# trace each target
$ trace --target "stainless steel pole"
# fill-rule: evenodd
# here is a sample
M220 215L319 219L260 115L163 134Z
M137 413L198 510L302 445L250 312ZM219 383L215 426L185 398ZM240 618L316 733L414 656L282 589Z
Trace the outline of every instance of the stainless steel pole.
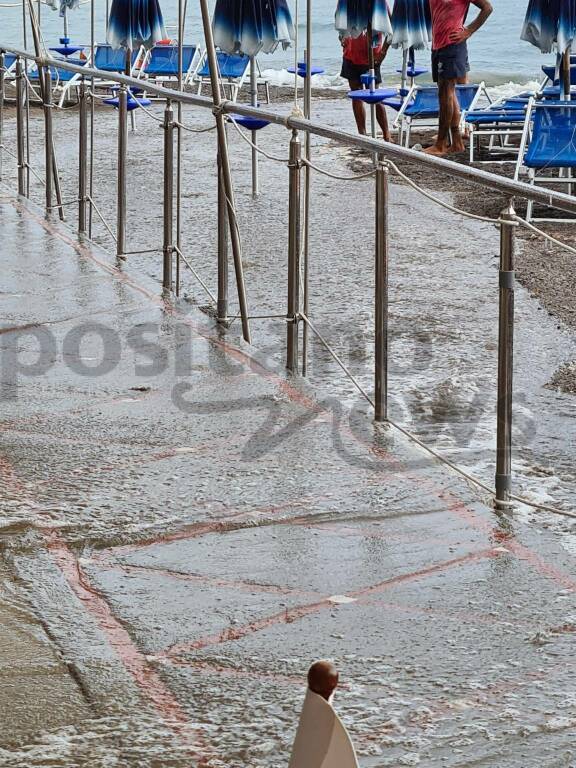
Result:
M289 232L288 255L288 290L287 313L287 369L293 373L298 373L298 338L300 315L300 265L301 243L301 185L302 147L298 131L293 131L292 138L290 142L289 163Z
M3 140L4 118L5 87L5 73L4 69L5 63L4 51L0 51L0 181L2 181L3 173Z
M95 80L92 76L90 83L91 96L90 101L90 148L88 193L89 195L89 211L88 234L89 238L92 238L93 220L93 204L92 204L94 184L94 153L95 121L95 101L94 97L95 87ZM95 48L95 6L96 0L91 0L90 7L90 66L94 68Z
M52 99L51 76L49 67L44 67L42 74L44 79L43 104L45 131L45 191L46 213L50 215L53 202L53 137L52 114Z
M389 170L379 162L376 172L376 182L375 199L376 203L375 218L375 421L380 422L386 421L388 416L388 265L389 241L388 210L389 194Z
M223 178L222 165L219 153L217 159L218 173L218 285L217 308L217 319L219 323L226 323L228 319L228 275L229 271L228 266L228 234L227 205Z
M127 112L127 88L123 83L119 90L119 105L118 114L119 118L118 139L118 159L117 182L117 256L124 256L126 249L126 223L127 201L126 171L127 153L127 135L128 131Z
M242 261L241 246L232 181L225 124L225 117L222 108L218 70L217 58L207 0L200 0L203 24L211 82L211 86L218 137L218 143L222 166L223 185L226 197L231 245L233 255L241 319L244 339L250 344L251 339Z
M514 262L515 240L515 212L511 202L501 213L500 259L499 282L499 342L498 365L497 440L496 473L495 485L496 489L496 506L505 507L509 505L511 492L512 421L513 411L513 356L514 334L514 291L515 281Z
M50 113L48 117L49 128L49 132L51 143L52 171L54 190L57 204L59 208L59 216L62 221L65 221L64 208L62 205L62 198L59 173L54 144L52 126L52 112L50 107ZM42 51L40 29L33 2L33 0L28 0L28 6L35 51L38 57L42 56ZM44 104L51 104L52 93L51 95L52 84L50 78L44 78L40 77L39 82L40 95Z
M23 100L24 96L23 81L24 77L22 60L18 57L16 63L16 115L17 137L17 153L18 175L18 195L26 196L26 173L25 150L25 131L24 110Z
M307 164L304 169L304 191L303 212L304 220L303 225L304 229L303 258L303 297L304 313L308 318L309 308L309 256L310 234L311 168ZM304 57L306 71L304 93L304 114L306 119L311 120L311 103L312 99L311 90L312 52L312 0L307 0L306 13L306 48ZM308 372L308 337L309 329L305 322L302 331L302 375L306 376ZM305 157L307 161L311 161L311 134L305 133Z
M259 178L258 155L256 147L258 140L258 136L257 131L251 131L251 139L253 144L251 160L252 166L252 194L253 198L257 198L259 194ZM252 106L257 107L258 103L256 60L254 55L250 59L250 97Z
M79 201L78 218L78 232L86 235L88 222L88 208L87 204L88 200L87 191L88 149L88 116L86 86L84 79L82 79L79 90L79 178L78 197Z
M173 234L174 207L174 113L171 102L167 101L164 113L164 186L163 209L163 288L167 291L173 291L173 255L174 251Z

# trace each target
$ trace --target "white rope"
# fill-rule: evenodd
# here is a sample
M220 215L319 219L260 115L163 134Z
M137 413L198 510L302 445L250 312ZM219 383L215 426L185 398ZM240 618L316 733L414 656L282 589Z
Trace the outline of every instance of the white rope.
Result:
M214 130L218 127L215 125L205 128L199 129L195 129L177 121L174 124L175 126L192 133L199 134L206 133Z
M518 216L513 217L521 227L523 226L565 250L573 254L576 254L576 248L573 247L561 241Z
M400 170L396 164L386 158L382 163L391 169L414 189L428 199L440 206L452 212L470 219L494 224L498 225L502 223L502 220L473 214L462 210L444 201L432 194L428 192L421 187ZM509 224L511 222L503 222Z
M290 160L287 158L281 158L270 154L261 149L261 148L252 142L249 138L240 128L232 116L229 121L229 122L233 124L239 134L244 140L248 144L259 153L272 161L279 162L283 164L287 164Z
M319 167L306 159L302 159L302 163L308 166L312 169L323 175L336 180L351 181L360 180L374 175L375 171L374 169L362 174L348 176L335 174Z

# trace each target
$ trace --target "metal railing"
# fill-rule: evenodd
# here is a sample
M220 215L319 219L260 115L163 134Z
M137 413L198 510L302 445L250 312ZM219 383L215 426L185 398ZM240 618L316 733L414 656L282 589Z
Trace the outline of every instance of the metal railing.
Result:
M514 211L514 198L521 198L576 215L576 199L556 191L530 185L382 141L349 133L338 128L295 115L284 116L270 110L221 99L218 81L215 75L211 98L169 88L153 83L146 83L147 92L165 101L164 119L163 206L163 290L174 291L174 255L182 256L174 239L174 133L178 125L174 120L173 103L210 110L215 118L218 135L218 152L215 158L218 174L218 234L217 321L225 324L228 319L228 247L232 249L244 339L251 341L241 255L240 232L237 221L224 117L229 113L264 119L291 132L289 159L289 201L286 367L293 375L305 368L299 346L300 332L306 328L316 331L302 306L301 259L307 227L302 228L302 200L309 204L309 194L302 195L303 176L312 166L303 159L300 135L323 137L347 146L363 149L375 157L375 301L374 400L375 421L388 422L388 341L389 174L388 161L408 161L503 194L509 201L498 221L501 234L499 284L499 330L495 499L500 509L509 506L512 498L512 413L514 310L514 261L515 229L518 223ZM22 86L24 74L23 60L34 61L39 69L45 128L46 210L63 209L53 143L50 66L56 66L81 76L79 96L79 140L78 231L83 234L87 231L88 212L94 206L87 187L88 143L87 119L88 99L92 97L85 83L101 79L119 84L118 174L116 232L117 256L126 254L126 156L127 122L126 101L130 88L142 88L142 81L127 75L112 73L35 54L0 43L0 154L2 150L5 89L3 61L5 51L17 55L16 96L18 193L27 196L29 189L29 167L25 152L23 113L25 96ZM217 68L209 25L205 28L210 69L216 74ZM335 360L346 370L345 366L334 353ZM53 190L57 197L57 206L53 205Z

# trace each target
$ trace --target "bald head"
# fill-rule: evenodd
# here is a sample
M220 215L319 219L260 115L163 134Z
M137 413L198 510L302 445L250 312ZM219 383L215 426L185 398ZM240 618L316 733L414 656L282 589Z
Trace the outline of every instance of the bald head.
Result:
M338 684L339 674L335 666L330 661L318 661L311 666L308 673L308 685L310 690L328 700L334 691Z

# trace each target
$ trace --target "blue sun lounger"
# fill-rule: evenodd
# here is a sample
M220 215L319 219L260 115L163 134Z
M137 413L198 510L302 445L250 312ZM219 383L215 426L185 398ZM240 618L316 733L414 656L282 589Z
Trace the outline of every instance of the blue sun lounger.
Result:
M64 105L67 96L71 89L78 85L81 79L81 75L62 68L56 65L50 67L51 81L53 85L53 94L55 98L59 96L58 105L60 108ZM31 83L35 84L39 82L40 77L38 68L35 64L28 72L28 77ZM86 59L82 59L69 57L67 61L78 66L84 66L88 63Z
M115 50L109 44L99 44L95 47L94 64L95 68L108 72L121 74L125 72L126 64L126 53L124 49ZM141 47L131 53L130 74L133 74L136 64L139 59Z
M229 54L219 51L217 53L217 61L220 81L224 91L228 88L231 100L236 101L239 93L249 73L250 57L243 55ZM203 85L210 82L210 72L208 59L206 57L202 66L196 74L196 80L198 84L198 94L201 94ZM259 75L258 81L258 85L264 84L266 91L266 99L269 103L269 86L268 81L263 80L257 63Z
M404 134L404 143L406 147L410 146L411 131L414 123L418 121L423 122L437 119L439 115L439 102L437 86L414 86L406 97L394 125L400 128L401 134ZM479 84L457 85L456 91L462 114L462 124L464 124L466 113L474 109L481 95L486 93L484 82Z
M497 162L501 163L516 162L518 151L518 145L510 144L510 139L514 136L522 137L523 133L529 97L516 97L501 100L482 110L473 110L468 112L465 117L465 123L469 131L470 140L469 144L470 158L470 163L474 163L476 159L475 152L480 150L482 137L489 137L488 151L489 155L487 162Z
M171 44L169 45L155 45L149 52L140 71L139 76L158 81L168 80L178 77L178 60L179 50L177 45ZM182 44L182 61L183 83L187 84L198 68L201 62L201 52L198 46L191 44Z
M568 184L571 191L575 180L571 172L576 168L576 102L558 101L536 101L531 99L527 108L527 117L518 160L515 178L518 179L523 170L528 173L530 184ZM533 203L529 201L527 211L527 221L533 220ZM548 171L558 171L558 175L549 175ZM540 221L547 220L541 217Z

